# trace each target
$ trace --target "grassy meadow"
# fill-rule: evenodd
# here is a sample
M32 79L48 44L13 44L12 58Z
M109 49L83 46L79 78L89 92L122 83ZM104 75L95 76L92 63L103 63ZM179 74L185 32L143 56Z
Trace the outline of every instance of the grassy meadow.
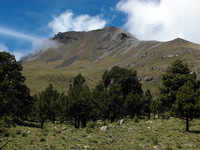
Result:
M126 119L124 124L120 125L117 121L112 123L106 122L89 122L86 128L75 129L73 125L67 124L60 125L59 123L53 124L49 122L46 123L44 129L37 128L37 123L28 123L28 122L24 125L12 127L5 133L5 141L0 144L3 144L6 140L8 143L5 147L5 149L12 150L20 150L24 149L29 150L56 150L79 149L99 149L108 150L106 149L115 150L126 150L128 149L145 150L162 149L160 150L181 149L187 150L196 149L200 149L200 120L194 120L190 122L190 132L185 132L185 121L178 119L170 120L166 119L146 120ZM102 126L109 126L105 132L100 130ZM63 130L64 126L68 129Z

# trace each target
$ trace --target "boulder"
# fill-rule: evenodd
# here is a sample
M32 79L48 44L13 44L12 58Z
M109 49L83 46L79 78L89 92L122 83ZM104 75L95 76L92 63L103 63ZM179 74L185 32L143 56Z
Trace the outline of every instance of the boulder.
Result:
M128 131L131 131L132 129L133 128L128 128Z
M85 147L84 145L84 149L89 149L89 146L86 145Z
M148 121L145 123L152 123L152 121Z
M67 130L68 128L67 127L63 127L62 130Z
M125 124L124 123L124 119L122 119L119 121L119 125Z
M153 149L159 149L158 146L153 146Z
M108 127L109 126L102 126L100 130L102 131L106 131Z

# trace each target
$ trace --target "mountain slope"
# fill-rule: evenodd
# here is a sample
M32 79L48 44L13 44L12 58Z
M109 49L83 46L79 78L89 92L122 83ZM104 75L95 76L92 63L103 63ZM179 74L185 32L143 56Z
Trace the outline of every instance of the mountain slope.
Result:
M89 86L93 88L101 78L104 71L116 65L130 69L137 70L139 78L140 78L144 89L150 88L155 96L158 94L158 90L161 83L161 76L166 70L170 66L171 62L177 59L181 59L183 62L187 62L192 71L198 72L200 66L200 62L198 61L200 54L200 45L178 38L168 42L148 41L141 41L135 38L129 33L121 29L113 27L107 27L107 28L85 32L72 32L58 33L53 37L45 41L40 51L27 57L22 59L24 68L23 73L27 79L26 83L31 89L32 93L36 93L46 88L51 83L61 92L67 91L73 79L78 73L82 73L85 77Z

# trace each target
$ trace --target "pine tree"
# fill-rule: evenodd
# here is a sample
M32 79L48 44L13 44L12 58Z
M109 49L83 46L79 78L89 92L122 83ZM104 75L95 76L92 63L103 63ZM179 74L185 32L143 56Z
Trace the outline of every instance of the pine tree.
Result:
M152 101L152 96L150 90L148 89L145 93L142 104L143 106L142 105L144 113L147 114L149 115L147 115L150 120L151 109L150 108Z
M27 116L30 111L28 111L33 103L32 98L31 100L30 92L29 88L25 85L25 77L21 74L22 68L20 62L16 61L15 57L9 53L7 52L0 52L0 118L4 115L6 115L14 117L14 119L27 119Z
M124 68L121 68L117 66L115 66L109 71L105 71L105 72L102 78L102 81L109 95L108 102L108 106L110 113L110 117L112 121L117 118L122 117L125 115L131 115L133 118L133 115L137 114L138 115L142 113L138 110L142 110L141 106L141 102L143 93L141 86L142 86L137 77L137 75L136 71L132 71Z
M109 119L110 110L109 109L109 103L110 105L109 98L109 94L104 85L102 81L100 81L95 88L92 93L93 98L94 102L93 109L94 107L93 111L94 109L93 113L93 117L96 117L94 118L93 119L93 120L100 119L104 120Z
M68 93L69 103L69 113L70 117L74 118L74 126L75 128L79 128L81 124L82 127L86 127L86 124L87 122L90 118L92 107L91 109L92 99L91 94L89 90L89 88L85 83L85 78L80 74L74 78L73 85L70 85L70 88Z
M55 123L56 116L58 109L59 111L59 106L58 101L59 93L55 90L53 90L53 86L50 84L45 90L45 91L40 92L38 96L33 96L37 99L35 100L36 102L35 104L37 116L39 119L41 124L41 128L43 128L43 126L46 120L49 119Z
M167 70L165 74L162 75L162 81L163 85L160 89L161 94L159 98L162 102L162 104L164 107L165 111L169 111L171 110L174 103L175 103L178 90L189 80L194 76L190 74L190 71L187 65L188 64L183 64L182 61L178 60L177 60L173 62L171 68Z
M177 98L175 107L177 115L186 119L186 131L189 131L189 119L192 119L198 112L199 105L199 101L195 95L194 86L194 84L189 81L187 81L179 90L177 94Z

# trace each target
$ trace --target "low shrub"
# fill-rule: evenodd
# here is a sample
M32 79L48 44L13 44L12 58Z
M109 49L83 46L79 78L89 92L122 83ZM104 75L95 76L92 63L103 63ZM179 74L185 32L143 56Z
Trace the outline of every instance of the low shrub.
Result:
M137 115L135 115L134 118L134 122L137 123L139 122L139 119Z
M40 142L42 142L46 141L46 140L43 136L41 139L40 137Z
M21 134L21 130L19 129L17 130L16 131L17 136L18 135Z
M27 137L28 134L25 132L23 132L22 135L22 137Z
M94 129L96 125L96 122L92 121L89 121L87 124L87 128L91 128Z
M154 145L158 145L158 140L157 136L153 136L152 139L152 141Z

